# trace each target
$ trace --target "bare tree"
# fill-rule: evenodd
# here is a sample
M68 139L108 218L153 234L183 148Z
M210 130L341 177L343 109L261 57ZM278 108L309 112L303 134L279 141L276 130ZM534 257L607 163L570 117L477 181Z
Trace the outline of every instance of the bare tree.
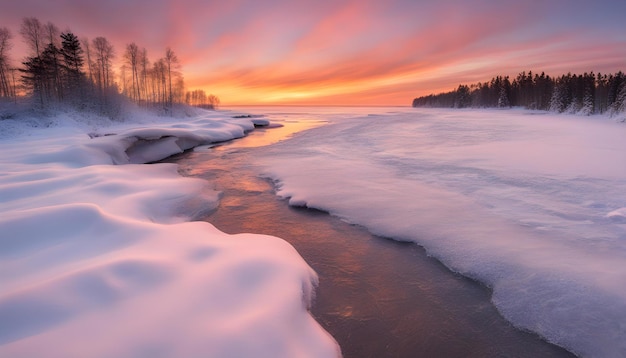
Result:
M18 90L17 92L18 87L16 79L16 72L20 71L18 70L19 69L14 67L9 69L11 73L12 89L12 95L16 103L17 103L17 96Z
M163 58L166 68L167 72L168 88L169 92L167 97L168 101L168 105L171 107L173 103L173 97L174 99L172 88L172 72L178 70L180 66L179 62L177 57L170 47L167 47L166 50L164 60Z
M130 66L131 76L132 77L131 84L131 99L135 100L135 102L141 102L141 97L139 85L139 78L138 69L140 52L138 47L134 42L127 45L125 54L124 55L124 59L126 60L126 64Z
M60 42L59 38L61 33L58 27L52 23L51 22L47 22L43 27L43 35L45 38L44 42L48 44L52 44L56 47L59 48L60 46Z
M189 105L207 109L217 109L220 103L220 101L218 97L212 94L207 96L205 90L195 90L190 92L186 92L185 98L185 102Z
M172 94L173 103L181 104L184 103L185 93L185 89L184 80L183 76L179 73L180 74L176 77L173 89L173 96Z
M160 59L154 63L150 73L152 85L152 102L156 104L166 105L167 101L167 66L164 59Z
M207 105L212 109L217 109L220 103L220 99L216 96L212 94L210 94L207 99Z
M206 104L207 102L207 96L205 91L200 89L192 91L186 93L186 102L188 105L197 106L202 106Z
M95 61L97 65L97 83L103 92L111 86L112 68L112 61L114 57L114 48L105 37L96 37L92 43L95 56Z
M9 63L8 52L11 48L10 40L12 39L12 35L8 28L4 27L0 27L0 97L10 97L12 94L10 82L9 77L9 73L11 70L9 67Z
M21 26L20 33L24 39L26 43L31 49L36 57L39 57L44 47L44 31L43 27L38 19L34 17L24 18Z
M87 61L88 77L91 82L94 82L93 72L92 65L93 64L92 59L92 55L91 46L90 42L88 38L83 38L81 41L82 45L86 58Z
M123 63L119 68L119 80L118 80L121 86L120 90L122 94L128 97L132 97L132 93L129 93L127 73L128 68L127 64Z
M61 57L60 48L61 48L60 41L60 35L61 33L57 26L50 22L48 22L42 27L43 31L44 44L46 43L42 56L43 57L46 53L50 74L50 88L49 92L55 94L57 99L62 100L63 96L63 89L61 85L62 79L61 80L60 55Z
M141 93L143 93L143 98L147 100L148 92L148 80L149 62L146 48L142 48L139 52L138 62L140 67L140 75L141 73L140 79L141 77L140 83Z

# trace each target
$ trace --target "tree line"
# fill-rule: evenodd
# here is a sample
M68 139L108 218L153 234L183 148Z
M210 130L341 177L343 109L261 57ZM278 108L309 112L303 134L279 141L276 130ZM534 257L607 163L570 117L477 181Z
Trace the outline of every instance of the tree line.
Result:
M413 107L488 108L523 107L524 108L589 115L596 113L607 113L612 114L626 112L626 75L620 71L614 74L586 73L579 75L569 73L558 77L551 77L543 73L537 74L531 71L521 73L511 81L510 76L496 76L488 82L466 85L461 85L455 90L448 92L415 98L412 103Z
M68 104L79 109L95 110L110 116L115 116L121 109L121 105L127 98L141 107L171 110L174 105L185 104L214 109L219 105L219 98L213 95L208 95L202 90L186 91L180 63L174 51L169 46L165 49L163 57L151 62L146 50L133 42L127 45L121 55L117 73L114 62L118 57L113 45L104 37L97 37L91 40L84 38L80 39L69 30L63 32L51 22L44 24L34 17L23 19L19 33L29 49L28 55L22 62L20 67L13 67L9 58L13 36L8 28L0 27L0 99L18 101L18 97L29 99L31 104L39 108L47 108L60 104Z

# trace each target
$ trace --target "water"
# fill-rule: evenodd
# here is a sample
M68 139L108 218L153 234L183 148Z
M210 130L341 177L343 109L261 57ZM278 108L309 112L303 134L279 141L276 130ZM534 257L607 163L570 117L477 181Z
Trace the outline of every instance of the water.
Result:
M290 241L320 276L320 285L313 315L338 340L346 357L400 357L429 356L464 357L506 356L525 357L566 357L569 353L542 340L532 334L516 329L501 316L490 301L491 292L482 285L450 271L436 260L426 255L423 249L411 243L402 243L372 235L362 227L351 225L321 211L289 207L286 202L277 198L270 181L259 177L258 153L263 151L258 147L277 143L294 132L326 123L327 114L282 114L284 128L254 131L249 137L218 147L188 153L176 159L185 174L206 178L224 193L219 209L206 219L228 233L251 232L278 236Z

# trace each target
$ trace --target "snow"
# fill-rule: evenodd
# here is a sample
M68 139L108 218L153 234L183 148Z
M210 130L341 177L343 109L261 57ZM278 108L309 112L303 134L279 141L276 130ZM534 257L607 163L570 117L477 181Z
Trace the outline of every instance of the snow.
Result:
M608 217L614 220L619 221L626 223L626 207L625 207L612 211L606 215Z
M371 109L369 115L337 116L317 116L334 123L308 131L289 140L258 150L258 160L264 165L265 175L276 182L278 195L288 198L290 204L326 210L348 222L367 227L373 233L398 240L418 243L453 270L482 282L493 289L492 300L503 316L518 327L535 332L583 357L626 357L626 245L626 165L626 126L601 116L582 117L520 110Z
M124 122L104 122L95 118L81 118L80 114L59 114L50 118L15 119L0 121L0 213L0 356L5 357L312 357L335 357L340 355L336 342L307 312L317 283L317 275L290 245L279 238L252 234L227 235L206 222L189 221L215 208L220 195L204 180L180 177L174 164L146 164L197 146L241 137L256 125L266 124L263 119L232 118L225 112L202 112L206 114L186 119L134 117Z

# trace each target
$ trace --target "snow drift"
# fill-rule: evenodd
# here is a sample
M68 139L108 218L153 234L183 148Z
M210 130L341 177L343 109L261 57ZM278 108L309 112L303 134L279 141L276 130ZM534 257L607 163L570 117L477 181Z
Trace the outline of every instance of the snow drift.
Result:
M214 209L220 196L202 180L181 177L173 164L142 165L200 145L241 137L256 124L250 119L225 119L219 112L179 124L173 120L149 123L145 126L121 124L89 131L72 125L62 117L46 130L22 127L28 125L10 121L0 122L1 139L0 216L0 357L226 357L247 356L270 357L335 357L340 355L338 345L307 312L318 277L290 245L278 238L254 234L226 235L207 223L187 221Z

